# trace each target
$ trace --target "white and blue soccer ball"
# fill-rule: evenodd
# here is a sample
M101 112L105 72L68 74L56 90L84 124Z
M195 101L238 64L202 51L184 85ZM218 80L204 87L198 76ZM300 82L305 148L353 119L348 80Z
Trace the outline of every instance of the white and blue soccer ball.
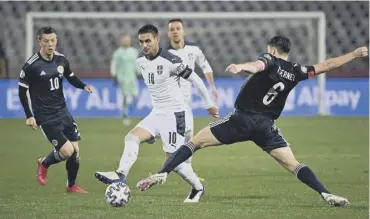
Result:
M118 183L113 183L108 186L105 192L105 196L106 202L112 206L113 207L123 207L128 204L131 195L131 191L127 184L126 184L122 182L116 182Z

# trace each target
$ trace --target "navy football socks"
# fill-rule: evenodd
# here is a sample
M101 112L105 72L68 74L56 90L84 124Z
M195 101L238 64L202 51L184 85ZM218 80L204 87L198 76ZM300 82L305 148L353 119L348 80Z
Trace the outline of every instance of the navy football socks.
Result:
M311 169L303 164L299 164L296 168L294 172L294 173L300 181L304 183L316 191L320 194L324 192L325 193L330 193L319 180L318 180L314 174Z
M190 157L192 156L192 155L196 150L195 145L190 142L185 145L183 145L175 152L171 155L165 163L163 167L159 172L160 173L165 173L163 172L169 173L175 169L178 165L185 161Z

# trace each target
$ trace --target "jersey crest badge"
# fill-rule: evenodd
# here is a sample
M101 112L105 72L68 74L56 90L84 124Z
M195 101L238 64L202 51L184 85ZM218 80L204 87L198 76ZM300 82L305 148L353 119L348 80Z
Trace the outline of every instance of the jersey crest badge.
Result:
M189 53L188 56L189 60L193 60L194 58L194 57L193 53Z
M158 65L157 68L157 74L160 75L163 73L163 65Z
M60 66L57 67L57 71L61 74L65 73L64 72L64 67L60 65Z

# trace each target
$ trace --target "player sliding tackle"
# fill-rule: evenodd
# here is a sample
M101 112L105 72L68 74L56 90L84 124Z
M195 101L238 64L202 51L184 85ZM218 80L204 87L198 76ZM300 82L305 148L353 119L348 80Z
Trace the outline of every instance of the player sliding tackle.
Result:
M268 53L260 55L257 61L240 64L231 64L225 70L235 74L244 71L254 74L250 78L242 87L235 102L235 110L226 117L212 123L208 126L204 128L187 144L182 146L173 154L169 158L162 169L156 174L150 176L138 182L137 186L140 190L144 191L157 184L163 184L166 180L168 174L181 163L193 155L194 152L205 147L221 145L247 141L252 141L276 160L282 166L297 177L302 182L320 194L323 199L330 204L336 206L345 207L349 205L348 200L342 197L334 195L321 183L308 166L297 161L290 148L288 143L282 135L280 131L275 125L274 121L280 116L290 91L301 81L337 68L357 58L368 56L368 49L364 47L359 48L345 55L330 59L318 64L311 66L305 66L287 61L291 46L290 39L284 36L275 36L268 42Z
M137 124L137 126L128 133L125 138L125 147L120 161L118 170L114 172L96 172L95 177L99 180L105 183L125 182L131 168L134 163L137 159L140 143L149 141L157 136L161 136L164 151L176 151L179 147L185 143L185 135L188 129L189 118L184 99L179 84L180 76L194 84L205 101L206 108L212 117L218 117L218 108L214 105L202 80L177 56L159 47L159 40L158 31L156 27L152 25L145 25L138 32L139 43L143 51L139 56L136 61L138 69L140 69L151 96L153 108L150 114ZM203 186L189 163L185 162L174 167L176 172L187 182L193 187L185 202L198 202L204 191Z

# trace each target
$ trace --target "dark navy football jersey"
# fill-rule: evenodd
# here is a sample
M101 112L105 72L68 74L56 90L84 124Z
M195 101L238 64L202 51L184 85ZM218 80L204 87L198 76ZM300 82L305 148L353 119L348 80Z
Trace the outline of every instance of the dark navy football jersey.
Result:
M274 119L277 119L280 115L284 108L286 100L291 90L301 81L315 75L315 70L313 66L303 66L297 63L290 62L276 57L268 53L266 53L259 56L258 60L262 61L266 68L262 71L252 75L243 85L237 97L235 104L235 108L246 112L248 112L265 115Z
M37 122L39 124L57 117L67 111L63 90L63 77L71 77L75 75L71 70L68 61L65 56L57 52L55 52L52 60L44 60L39 53L34 54L26 63L22 68L19 79L19 86L21 86L29 89L32 106L32 111Z

